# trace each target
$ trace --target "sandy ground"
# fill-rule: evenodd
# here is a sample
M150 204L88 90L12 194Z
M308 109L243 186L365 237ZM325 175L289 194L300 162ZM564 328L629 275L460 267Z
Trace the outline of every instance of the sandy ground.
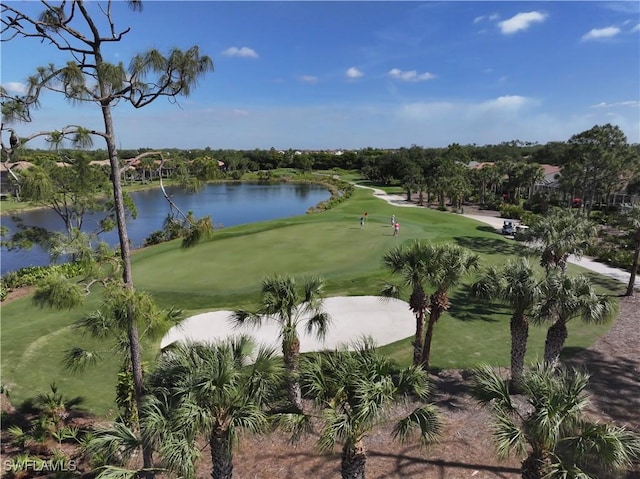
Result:
M358 296L356 297L337 297L327 298L324 302L324 310L330 315L331 323L324 340L306 333L300 328L300 344L301 352L317 351L327 349L333 349L349 341L354 341L363 336L370 336L380 345L388 344L408 337L414 334L414 317L409 308L407 303L396 299L389 299L373 296ZM275 321L264 321L260 328L247 327L235 328L230 320L232 311L217 311L192 316L169 330L161 342L161 349L176 341L183 342L196 341L215 342L231 335L249 334L259 343L280 349L279 328ZM305 317L301 315L303 327Z

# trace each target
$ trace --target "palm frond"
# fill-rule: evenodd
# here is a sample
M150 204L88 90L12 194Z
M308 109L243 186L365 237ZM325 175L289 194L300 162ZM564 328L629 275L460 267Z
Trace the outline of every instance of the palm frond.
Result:
M405 443L414 438L416 434L419 435L419 440L422 445L433 442L437 440L442 431L442 425L435 407L431 405L426 405L415 409L406 417L401 419L394 427L392 433L393 437Z
M328 329L331 324L331 318L328 313L324 312L320 312L315 314L306 321L305 327L305 331L309 334L315 333L316 336L320 339L324 339L326 335Z
M63 362L64 368L74 373L80 372L91 366L94 366L101 358L99 352L87 350L79 347L73 347L64 352Z
M98 474L95 479L134 479L139 477L140 470L134 470L110 465L106 465L98 468Z
M303 435L311 433L313 429L311 417L303 413L291 412L286 413L277 413L269 416L269 420L274 427L279 428L289 433L290 443L295 443L299 441Z
M509 384L508 380L501 377L495 372L493 368L488 365L482 365L474 371L474 380L471 393L481 404L486 404L494 402L501 408L508 411L514 411L515 408L511 401L509 390Z
M95 426L92 434L92 438L85 447L89 454L105 458L109 463L122 465L126 463L131 456L137 452L141 444L140 439L135 432L124 424L117 422L105 425L99 425Z
M565 438L560 446L564 449L573 452L576 462L587 466L597 464L609 471L619 470L631 466L634 460L640 459L640 436L622 427L607 424L589 423L583 425L579 435Z
M401 289L398 285L390 282L384 282L384 283L380 291L381 297L392 298L398 299L399 297L400 299Z
M400 394L414 394L419 400L425 400L428 398L430 391L430 387L428 379L428 375L421 366L411 366L401 370L397 376L396 385L397 389Z
M514 421L508 411L497 408L494 410L496 414L493 434L496 441L496 447L499 458L507 458L510 454L514 454L519 457L523 457L526 453L526 449L527 439L523 429L518 426Z
M262 316L256 313L245 310L237 310L232 313L229 320L233 325L234 328L240 328L246 324L252 327L259 327L261 324L263 319Z
M333 451L337 442L342 442L349 439L353 440L356 435L352 422L346 414L339 413L336 409L328 407L323 410L323 415L324 427L318 439L317 444L318 449L322 452L329 452Z
M74 327L82 330L83 334L87 334L91 337L99 339L104 339L110 337L113 333L114 324L113 319L102 310L97 310L93 312L75 322Z

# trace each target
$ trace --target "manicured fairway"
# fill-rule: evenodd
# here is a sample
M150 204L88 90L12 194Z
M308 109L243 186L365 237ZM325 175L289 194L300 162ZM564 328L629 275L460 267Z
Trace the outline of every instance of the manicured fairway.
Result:
M153 294L160 306L184 308L188 315L216 309L234 309L251 303L257 297L261 278L268 273L288 273L298 276L321 274L327 281L327 293L332 296L349 295L377 295L383 281L391 278L381 267L381 256L393 246L416 238L457 243L482 254L482 265L502 264L521 247L518 243L503 238L486 225L455 214L425 209L392 206L373 196L370 191L358 189L349 200L328 211L288 219L234 227L217 231L213 239L184 252L176 241L137 251L133 258L136 287ZM109 344L99 344L107 361L96 368L75 376L64 371L61 365L63 351L75 345L87 345L87 339L70 326L74 320L94 310L99 304L99 294L93 294L82 309L61 312L37 309L27 297L2 306L2 383L10 387L12 400L19 402L47 389L50 382L55 381L67 396L84 395L90 410L102 415L114 407L114 387L119 361L108 349ZM503 309L478 304L470 299L464 286L452 293L452 308L437 324L433 345L432 365L439 368L470 367L481 361L503 366L509 363L509 317ZM567 345L576 348L587 347L610 326L586 326L571 324ZM411 347L408 339L384 348L392 357L404 363L410 360ZM542 356L543 328L533 328L528 360L533 360ZM159 338L145 348L146 361L152 361L158 350ZM394 213L401 225L399 237L393 237L389 219ZM361 229L359 221L364 212L368 212L366 225ZM616 288L615 283L602 279L602 286Z

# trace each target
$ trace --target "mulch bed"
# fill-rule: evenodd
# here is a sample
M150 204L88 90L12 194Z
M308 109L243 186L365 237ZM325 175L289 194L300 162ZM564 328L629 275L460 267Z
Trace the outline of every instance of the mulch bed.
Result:
M416 446L398 444L392 440L389 427L382 427L372 432L366 440L368 450L367 477L383 479L456 479L460 478L491 479L520 478L520 460L514 457L502 462L497 458L491 434L491 418L488 412L478 406L469 394L470 372L450 370L433 377L435 388L433 399L440 409L445 426L440 442L423 450ZM571 366L585 368L591 375L589 390L591 397L590 414L596 419L616 422L640 433L640 296L620 298L620 314L610 331L590 348L579 353L569 361ZM340 451L327 455L319 454L315 448L315 437L310 437L292 446L285 435L277 433L263 438L242 437L239 450L234 457L234 477L245 479L278 479L309 478L326 479L340 477ZM640 479L640 464L633 470L617 478ZM206 477L211 463L207 457L200 466L200 477Z

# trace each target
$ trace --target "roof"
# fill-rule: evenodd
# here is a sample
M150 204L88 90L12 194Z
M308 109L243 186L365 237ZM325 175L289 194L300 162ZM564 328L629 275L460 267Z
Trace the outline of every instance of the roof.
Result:
M4 162L6 163L0 163L0 170L3 171L8 171L9 169L14 170L25 170L35 166L34 164L26 161L19 161L11 163Z

